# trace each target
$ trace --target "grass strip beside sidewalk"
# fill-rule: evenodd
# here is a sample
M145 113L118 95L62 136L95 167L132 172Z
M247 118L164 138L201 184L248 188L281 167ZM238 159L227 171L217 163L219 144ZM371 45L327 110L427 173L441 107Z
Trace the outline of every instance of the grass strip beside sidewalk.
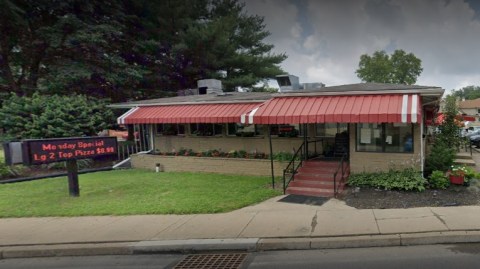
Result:
M281 193L268 187L270 177L262 177L227 175L204 173L183 173L179 172L157 173L145 170L131 169L85 174L79 176L80 190L80 197L70 197L68 193L68 186L66 177L46 179L12 184L0 184L0 217L35 217L60 216L113 215L171 214L221 213L240 208L263 201Z

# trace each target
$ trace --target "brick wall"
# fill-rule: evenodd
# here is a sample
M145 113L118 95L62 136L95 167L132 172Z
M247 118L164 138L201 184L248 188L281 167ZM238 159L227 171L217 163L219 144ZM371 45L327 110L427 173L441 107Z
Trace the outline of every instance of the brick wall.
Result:
M226 158L192 157L151 155L149 154L131 155L132 165L135 168L139 168L155 170L156 164L159 163L162 171L168 172L171 171L198 172L206 172L226 174L248 175L265 176L271 176L271 165L270 160L256 159ZM274 160L274 172L275 176L282 176L283 170L287 163L282 163Z

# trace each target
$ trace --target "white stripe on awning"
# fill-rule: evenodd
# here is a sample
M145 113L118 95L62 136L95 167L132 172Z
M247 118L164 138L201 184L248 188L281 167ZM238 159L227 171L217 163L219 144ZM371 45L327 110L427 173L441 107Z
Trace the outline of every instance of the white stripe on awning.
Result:
M241 123L244 124L253 124L254 118L254 116L261 106L262 107L266 102L267 104L270 100L263 103L255 108L246 113L241 115Z
M120 124L125 124L125 118L137 110L140 107L134 107L136 108L132 108L125 113L119 117L118 116L117 123Z
M402 105L401 112L401 122L403 123L407 123L407 119L408 103L408 95L404 94L406 95L403 95Z
M253 118L255 114L259 108L258 106L257 108L256 108L249 113L249 123L252 124L253 122Z
M413 123L417 123L418 105L418 95L412 95L411 115L411 122Z

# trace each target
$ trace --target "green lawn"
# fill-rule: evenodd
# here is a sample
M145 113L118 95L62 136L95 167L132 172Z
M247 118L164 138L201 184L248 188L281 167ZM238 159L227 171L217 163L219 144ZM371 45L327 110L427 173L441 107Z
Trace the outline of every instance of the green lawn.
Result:
M132 169L130 170L120 170L79 175L80 189L80 197L74 198L69 196L67 180L65 177L10 184L0 184L0 217L67 216L102 215L164 214L185 214L226 212L260 202L281 193L268 187L270 181L270 177L237 176L201 173L156 173L151 171Z

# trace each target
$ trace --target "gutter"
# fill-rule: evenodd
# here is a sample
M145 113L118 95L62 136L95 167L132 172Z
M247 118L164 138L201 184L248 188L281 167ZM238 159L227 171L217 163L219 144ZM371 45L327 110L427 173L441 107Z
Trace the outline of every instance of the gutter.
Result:
M275 94L271 97L288 97L311 96L332 96L355 95L367 95L390 94L418 94L421 96L434 96L443 95L445 89L437 88L429 88L425 89L400 90L390 90L368 91L344 91L340 92L336 91L334 92L301 92L293 93L295 92L281 93Z
M114 108L132 108L136 107L153 106L162 106L183 105L195 105L216 104L234 104L255 103L262 103L267 101L271 99L260 100L256 99L258 100L250 100L228 101L208 101L193 102L191 101L187 102L183 102L161 103L157 103L141 104L143 103L127 104L122 105L120 104L113 104L107 105L107 107Z

